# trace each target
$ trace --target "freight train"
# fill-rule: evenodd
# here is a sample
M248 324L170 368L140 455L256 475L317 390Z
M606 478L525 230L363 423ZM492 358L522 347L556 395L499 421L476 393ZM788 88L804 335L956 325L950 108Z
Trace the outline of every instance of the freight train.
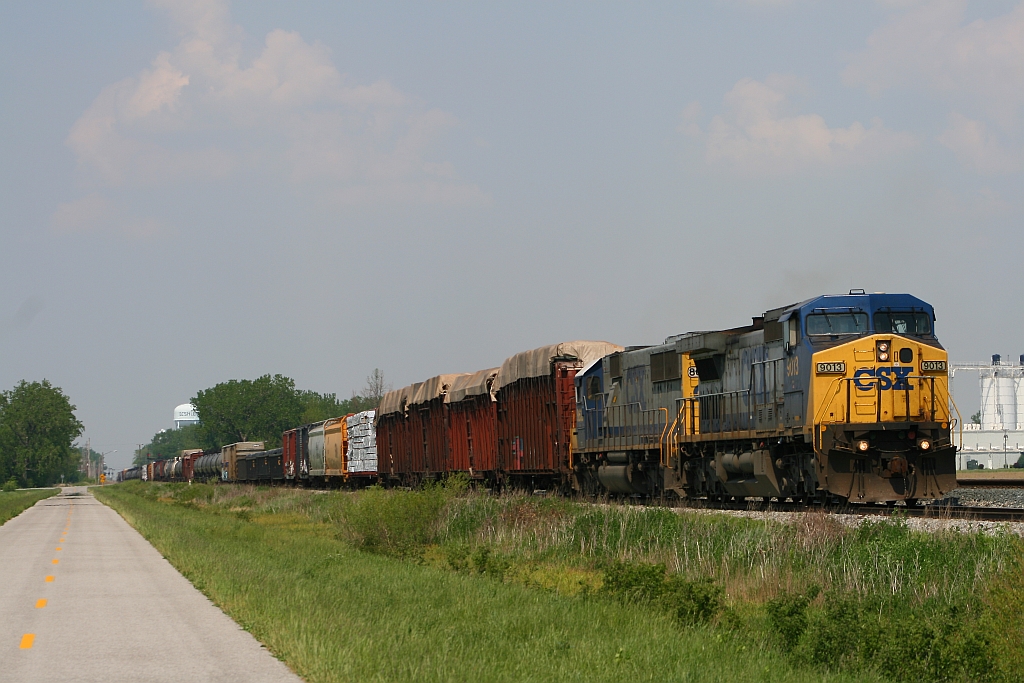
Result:
M281 448L264 452L262 442L238 443L211 453L193 452L122 473L122 477L167 480L216 479L243 482L275 481L322 486L367 484L411 486L459 472L487 487L541 489L565 494L638 496L660 499L704 498L716 500L749 498L888 503L940 497L956 487L954 430L959 421L948 387L947 355L935 335L933 306L906 294L870 294L855 289L846 295L826 295L768 311L743 327L671 336L661 345L624 347L602 341L564 342L513 355L495 369L439 376L387 393L375 409L285 431Z

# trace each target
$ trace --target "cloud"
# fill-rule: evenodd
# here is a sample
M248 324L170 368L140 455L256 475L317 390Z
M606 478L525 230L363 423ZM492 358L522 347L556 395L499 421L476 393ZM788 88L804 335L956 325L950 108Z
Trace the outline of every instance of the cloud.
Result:
M990 19L967 20L967 0L938 0L934 2L909 2L889 3L895 11L891 17L868 37L865 50L853 57L842 76L847 83L862 86L876 96L887 90L898 88L918 89L935 95L951 107L949 126L936 140L951 150L966 168L981 174L1004 174L1020 172L1022 165L1020 114L1024 101L1024 2L1008 12Z
M949 127L936 140L951 150L963 165L979 173L989 175L1011 173L1021 170L1021 156L1009 151L1003 147L983 122L970 119L963 115L955 112L949 116Z
M725 165L742 172L758 174L784 172L870 162L911 147L914 143L912 136L887 129L875 118L867 128L858 121L845 128L829 128L822 116L815 114L792 114L787 94L800 87L800 82L789 76L771 76L763 82L748 78L741 79L723 99L723 114L715 115L705 130L701 130L696 121L700 108L692 103L684 111L680 131L704 141L706 162L713 164Z
M278 29L267 33L261 51L247 63L241 58L245 31L231 23L226 2L160 0L151 4L166 11L182 36L173 50L160 52L143 72L105 87L73 126L66 141L76 155L84 181L95 188L159 187L187 181L218 181L242 173L260 173L317 189L321 196L404 197L407 201L429 202L442 197L461 203L487 202L487 196L475 186L460 181L450 164L431 160L445 132L458 125L453 115L429 108L385 81L367 84L353 83L336 68L326 45L306 42L298 33ZM93 197L58 208L53 225L82 225L82 219L67 217L72 208L86 212Z
M863 86L875 94L894 87L919 87L950 96L967 96L1003 126L1012 125L1024 100L1024 2L1007 13L992 19L966 22L967 0L939 0L935 2L901 3L896 8L904 11L895 14L868 37L866 49L853 57L843 75L846 82Z
M97 193L94 193L73 201L59 204L51 218L51 228L60 234L93 233L104 233L136 238L151 237L165 231L156 219L134 217L122 206Z

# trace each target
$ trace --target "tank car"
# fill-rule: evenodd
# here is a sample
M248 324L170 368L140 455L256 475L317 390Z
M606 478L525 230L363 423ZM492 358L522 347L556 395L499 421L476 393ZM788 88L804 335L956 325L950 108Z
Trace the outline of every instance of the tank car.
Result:
M947 355L935 335L933 306L907 294L869 294L855 290L846 295L827 295L768 311L743 327L669 337L662 346L634 347L602 358L577 374L577 441L573 461L577 488L590 492L718 498L741 497L888 503L940 497L955 487L954 407L948 390Z

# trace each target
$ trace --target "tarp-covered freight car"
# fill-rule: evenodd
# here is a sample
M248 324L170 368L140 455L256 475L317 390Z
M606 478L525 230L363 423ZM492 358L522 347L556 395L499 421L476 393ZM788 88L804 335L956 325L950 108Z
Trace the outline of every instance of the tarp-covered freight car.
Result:
M444 399L452 384L461 374L449 374L437 376L386 394L376 415L377 447L383 462L379 462L380 470L410 484L451 470L449 459L448 432Z
M517 354L505 360L490 389L497 397L498 467L504 474L517 479L532 479L537 486L566 486L570 472L570 445L575 416L575 374L591 361L622 350L622 346L600 341L574 341L546 346Z
M461 376L454 381L444 400L448 409L450 464L453 471L469 472L470 476L494 479L497 466L497 406L491 387L500 368L492 368Z

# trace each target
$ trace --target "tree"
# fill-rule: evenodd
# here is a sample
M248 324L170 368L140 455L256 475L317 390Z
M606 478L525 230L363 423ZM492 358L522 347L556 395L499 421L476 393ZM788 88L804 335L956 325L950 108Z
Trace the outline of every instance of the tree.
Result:
M205 449L209 447L201 425L190 424L177 429L162 430L153 436L149 444L145 445L141 450L137 451L133 460L133 465L145 465L148 459L164 459L178 456L182 450L201 448Z
M217 447L240 441L263 441L268 448L278 447L283 432L300 424L304 410L304 406L291 378L268 374L253 380L231 380L200 392L190 401L196 408L200 421L204 444L208 447Z
M974 424L981 424L981 412L979 409L979 411L972 415L971 418L971 422Z
M61 389L52 385L45 379L40 382L27 382L23 380L11 390L0 393L0 481L14 477L24 486L47 485L58 481L61 474L69 475L77 471L78 455L72 448L72 441L82 433L83 425L74 414L75 407Z
M371 374L366 378L366 385L360 395L360 396L367 405L363 410L377 407L385 394L392 390L392 385L385 381L384 373L376 367Z
M299 391L299 398L303 405L303 411L300 424L308 424L322 421L331 418L345 415L352 411L348 410L347 401L338 401L336 393L322 394L312 391Z
M169 457L184 449L193 448L214 449L237 441L263 441L268 449L280 446L282 433L288 429L374 408L378 405L383 394L392 389L379 369L373 370L362 393L353 392L351 399L339 400L336 394L296 390L293 379L279 375L265 375L254 380L230 380L198 393L191 402L196 408L200 421L199 425L158 433L136 457L136 464L143 464L147 457Z

